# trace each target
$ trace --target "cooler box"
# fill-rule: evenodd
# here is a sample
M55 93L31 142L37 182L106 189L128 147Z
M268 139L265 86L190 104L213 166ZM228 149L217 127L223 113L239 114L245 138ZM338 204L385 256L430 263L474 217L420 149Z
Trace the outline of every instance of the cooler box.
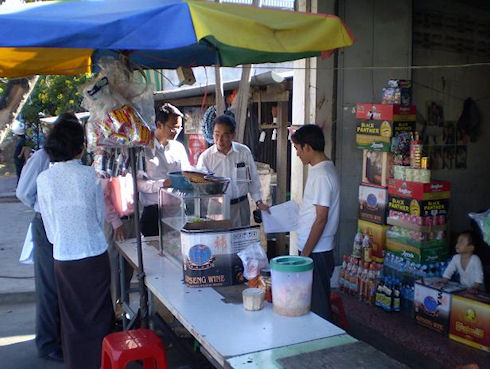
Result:
M481 293L474 295L464 291L454 295L451 304L450 329L449 337L453 340L490 353L490 294Z
M427 279L416 281L415 285L414 300L415 319L418 324L429 328L441 334L446 334L449 329L449 322L451 306L451 294L466 289L461 285L453 282L449 282L442 288L438 287L443 278L427 278Z
M208 221L198 223L187 223L181 231L181 244L184 274L184 281L190 287L223 286L243 283L243 264L236 254L254 242L260 242L260 226L230 228L231 221Z

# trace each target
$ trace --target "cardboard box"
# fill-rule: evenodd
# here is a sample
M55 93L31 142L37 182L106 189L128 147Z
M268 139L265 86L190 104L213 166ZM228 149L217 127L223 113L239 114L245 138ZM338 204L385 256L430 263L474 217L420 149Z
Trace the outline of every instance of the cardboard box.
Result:
M450 182L444 181L433 181L429 183L423 183L407 181L390 178L388 181L388 192L390 195L421 200L433 200L446 199L450 198Z
M466 287L453 282L448 282L448 284L440 289L442 278L428 278L421 281L416 281L415 285L414 300L415 319L418 324L434 330L439 333L444 334L448 332L449 328L451 304L451 294L462 290Z
M450 320L450 332L449 337L456 341L490 353L490 295L483 293L473 295L464 291L456 294L452 297Z
M369 234L372 246L372 252L371 256L373 260L377 262L382 263L384 259L384 255L386 247L386 233L389 228L389 226L377 224L362 220L358 220L358 227L361 231L362 234Z
M362 120L357 123L356 133L362 135L368 135L376 137L379 141L389 142L390 138L401 132L410 132L414 131L416 125L414 121L393 121L385 120L381 121L373 120Z
M427 247L421 248L407 244L405 244L391 238L387 234L386 241L386 250L387 250L396 255L399 256L408 261L411 261L420 264L424 264L436 262L443 261L447 260L448 256L448 247L447 245L432 247Z
M363 150L362 182L368 185L387 187L388 182L388 178L392 177L393 155L388 152L380 152L367 150Z
M398 121L416 121L416 106L412 105L411 106L407 106L395 104L373 104L359 103L356 107L356 118L359 119L377 120Z
M243 264L236 254L251 244L260 241L260 227L256 226L231 229L231 221L210 221L197 223L187 223L181 231L181 243L185 283L190 287L223 286L235 284L244 282L243 277Z
M415 130L415 122L380 121L370 120L365 120L357 122L356 135L356 143L358 148L376 151L381 151L390 152L392 145L392 138L396 137L403 132L411 132Z
M387 209L387 198L388 196L387 189L383 188L364 185L359 185L359 218L363 220L375 223L382 225L386 225Z
M398 196L389 195L388 200L388 209L407 214L414 216L427 217L436 215L447 215L449 208L449 199L431 200L419 200L411 198L407 198Z

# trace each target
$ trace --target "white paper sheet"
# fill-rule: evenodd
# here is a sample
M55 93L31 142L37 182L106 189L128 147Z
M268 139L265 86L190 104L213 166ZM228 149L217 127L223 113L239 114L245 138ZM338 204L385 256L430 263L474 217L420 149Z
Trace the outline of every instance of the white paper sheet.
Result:
M274 206L270 207L271 215L266 212L262 211L262 217L264 228L265 233L273 233L288 232L296 230L298 221L299 207L295 201L287 201L287 202Z

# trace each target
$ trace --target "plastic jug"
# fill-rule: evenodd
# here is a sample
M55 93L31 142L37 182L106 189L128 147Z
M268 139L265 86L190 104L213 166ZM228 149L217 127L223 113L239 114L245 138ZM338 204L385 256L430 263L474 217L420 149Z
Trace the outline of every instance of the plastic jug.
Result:
M274 258L270 261L272 290L272 298L274 311L280 315L291 316L300 316L309 312L311 304L311 297L313 273L313 261L310 257L296 256L280 256Z

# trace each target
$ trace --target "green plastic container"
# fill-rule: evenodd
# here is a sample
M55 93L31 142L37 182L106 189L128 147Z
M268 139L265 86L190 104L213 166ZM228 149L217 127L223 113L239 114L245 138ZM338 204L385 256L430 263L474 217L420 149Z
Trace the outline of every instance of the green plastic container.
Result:
M270 263L272 288L272 298L274 310L277 314L288 316L300 316L309 312L311 304L311 296L313 272L313 261L310 257L296 256L280 256L272 259Z

